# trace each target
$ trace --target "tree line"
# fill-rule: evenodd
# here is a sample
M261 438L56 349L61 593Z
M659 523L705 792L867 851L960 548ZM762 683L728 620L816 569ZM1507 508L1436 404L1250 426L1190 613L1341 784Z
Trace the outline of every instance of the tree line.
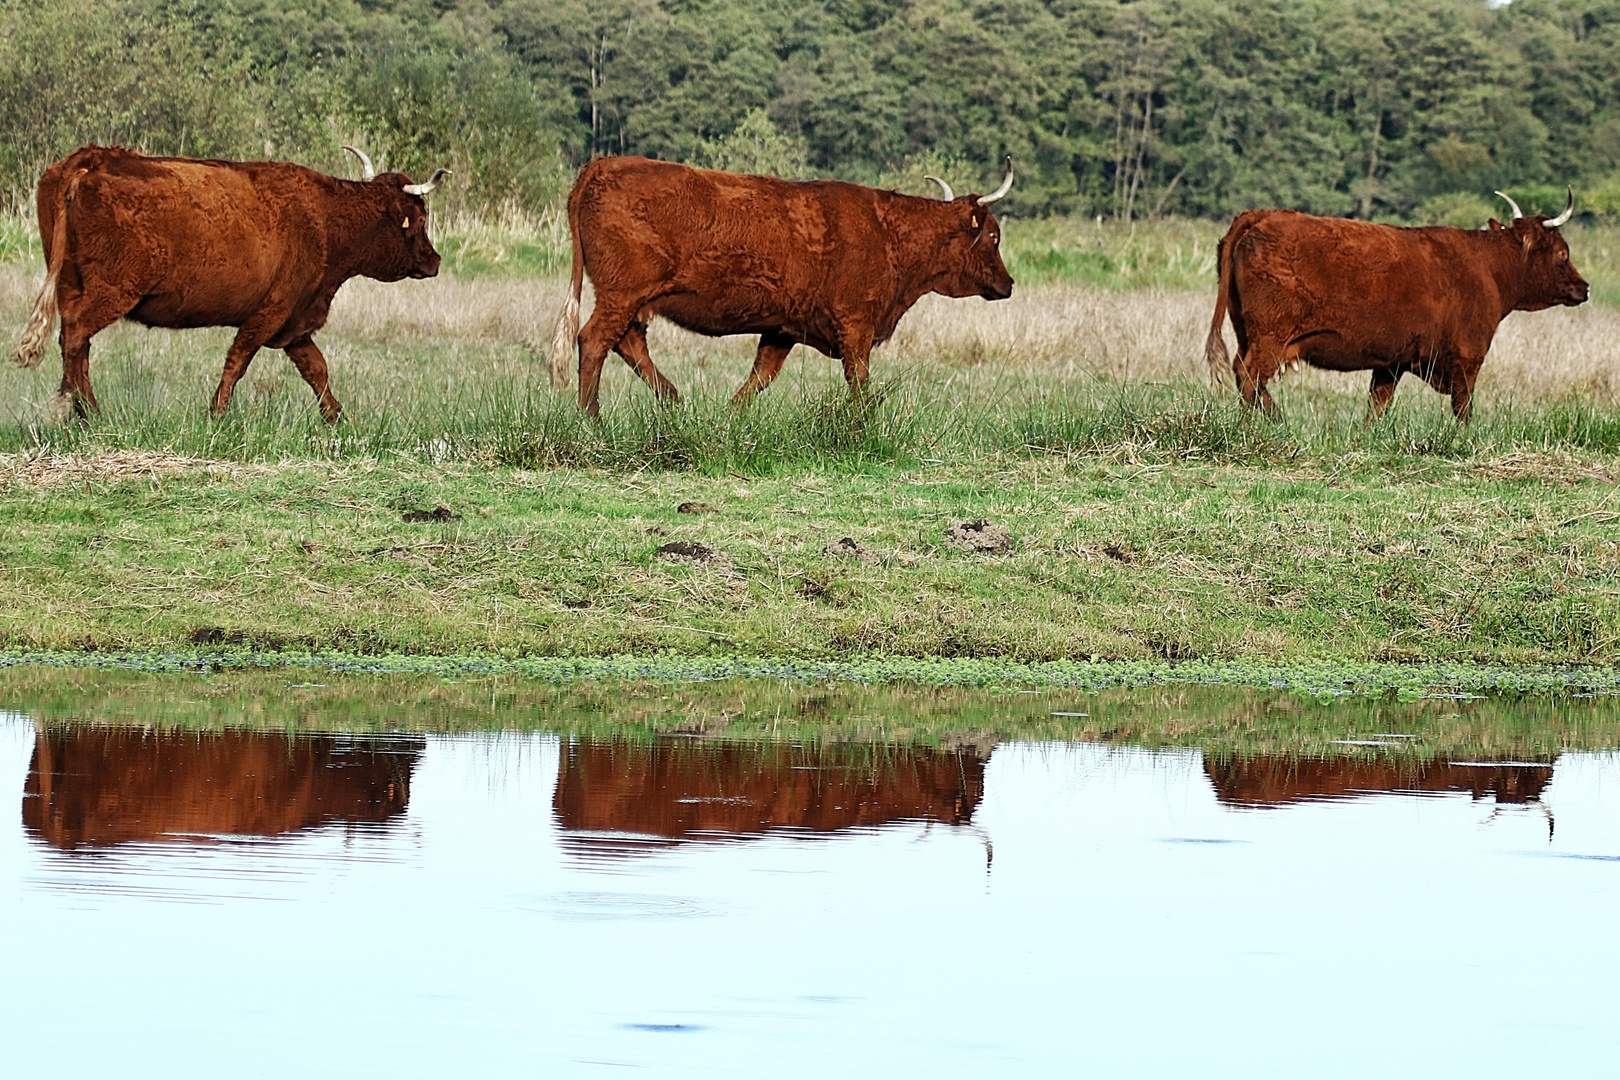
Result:
M387 164L419 174L448 163L459 175L449 199L473 210L551 205L591 155L628 153L793 176L831 176L921 191L924 172L945 176L960 191L993 185L1009 153L1020 169L1008 212L1138 219L1167 215L1223 217L1250 206L1282 206L1369 219L1478 221L1493 188L1511 189L1527 209L1562 205L1564 184L1576 183L1584 210L1620 215L1620 0L1244 0L214 0L0 0L0 188L21 204L43 166L86 140L194 156L289 158L334 171L345 168L340 143L359 142Z

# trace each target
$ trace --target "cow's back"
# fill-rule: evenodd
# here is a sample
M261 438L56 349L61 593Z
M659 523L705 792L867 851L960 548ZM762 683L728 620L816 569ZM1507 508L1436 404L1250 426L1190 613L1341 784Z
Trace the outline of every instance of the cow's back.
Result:
M40 185L41 228L47 232L47 206L68 214L70 263L78 279L117 287L142 298L128 317L152 325L179 327L240 324L260 309L273 288L300 295L318 286L326 254L317 175L299 166L272 162L238 163L151 158L119 150L89 148L64 159L57 174L43 176Z
M765 176L740 176L637 158L605 158L590 162L582 172L570 199L570 212L600 304L604 295L664 297L655 309L680 324L704 333L758 332L785 326L809 341L831 335L825 312L882 294L888 256L874 204L858 186L831 181L791 182Z
M1350 370L1366 368L1369 360L1396 362L1439 349L1460 327L1499 317L1494 283L1455 241L1456 229L1408 229L1345 219L1317 217L1291 211L1267 211L1246 215L1242 232L1232 237L1231 250L1235 283L1248 336L1261 336L1283 343L1315 337L1306 354L1316 366Z

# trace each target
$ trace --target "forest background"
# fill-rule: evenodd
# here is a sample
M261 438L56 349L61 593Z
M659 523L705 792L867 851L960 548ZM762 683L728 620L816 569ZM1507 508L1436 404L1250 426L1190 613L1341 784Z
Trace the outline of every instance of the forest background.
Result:
M389 166L420 174L447 163L459 177L440 209L484 213L554 207L579 163L598 153L631 153L726 167L914 188L925 171L945 175L961 190L993 184L1008 153L1020 166L1008 213L1150 218L1169 215L1222 218L1250 206L1281 206L1374 219L1481 224L1495 187L1512 191L1529 210L1562 207L1564 184L1575 183L1582 213L1620 217L1620 0L1523 0L1496 7L1474 0L596 0L3 0L0 5L0 195L24 211L39 170L85 140L130 145L151 153L295 160L334 172L352 168L338 147L355 141Z

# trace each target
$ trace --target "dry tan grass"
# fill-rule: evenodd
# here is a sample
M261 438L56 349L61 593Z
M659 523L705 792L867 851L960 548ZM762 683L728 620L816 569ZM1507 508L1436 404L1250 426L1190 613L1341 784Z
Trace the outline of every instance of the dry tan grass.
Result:
M41 453L0 455L0 484L28 487L43 487L94 482L112 482L144 478L155 479L200 470L214 477L232 477L251 473L272 471L271 467L181 456L159 451L141 451L121 450L92 455L69 455L53 454L48 451Z
M1207 292L1113 291L1071 284L1021 288L1005 302L925 296L903 320L893 340L875 352L872 371L879 380L909 371L925 384L947 383L957 392L1003 393L1012 381L1055 385L1090 379L1203 381L1202 345L1214 303ZM447 275L430 280L381 283L357 278L340 291L321 341L345 405L369 396L396 397L442 366L444 380L487 383L492 389L545 382L542 355L566 287L560 278L468 279ZM1504 322L1481 374L1481 404L1577 399L1612 406L1620 395L1620 309L1588 304L1580 308L1513 314ZM729 394L747 375L756 342L751 338L705 339L659 321L649 336L654 359L685 393ZM115 328L106 334L129 355L149 355L162 378L184 375L201 386L218 377L228 331L164 333ZM0 337L15 338L38 288L38 266L0 266ZM808 348L796 349L780 383L791 392L813 392L842 382L840 366ZM1364 396L1368 376L1307 370L1278 377L1278 389ZM289 364L256 363L242 389L246 394L297 393L301 385ZM610 394L644 393L637 380L616 363L604 383ZM53 357L43 364L50 382L60 377Z
M1203 344L1213 309L1213 294L1200 292L1114 291L1068 284L1020 289L1006 302L925 296L903 320L893 339L874 353L873 371L880 378L902 368L960 381L1015 374L1059 381L1094 378L1171 380L1204 379ZM329 333L360 337L400 334L522 345L540 353L565 294L563 282L550 280L476 281L444 278L388 285L367 281L350 282L335 305ZM1481 375L1481 401L1532 401L1582 396L1596 404L1614 404L1620 389L1620 309L1587 304L1581 308L1512 313L1503 323ZM650 331L650 347L658 364L683 389L726 389L746 376L755 346L755 338L704 339L659 320ZM1365 394L1368 376L1303 369L1280 377L1282 383L1327 393ZM810 367L814 381L837 382L838 366L801 347L787 369ZM1229 324L1224 331L1231 350L1236 346Z

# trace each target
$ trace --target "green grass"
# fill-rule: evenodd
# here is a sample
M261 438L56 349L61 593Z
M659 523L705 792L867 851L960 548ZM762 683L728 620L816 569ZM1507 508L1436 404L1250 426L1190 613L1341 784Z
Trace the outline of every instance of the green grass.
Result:
M1111 689L1028 689L735 679L709 683L611 679L555 685L518 674L387 675L316 668L231 668L204 673L168 674L27 664L0 670L0 700L42 725L96 723L201 731L235 728L293 733L544 731L575 736L640 741L675 735L713 740L786 741L797 743L961 745L1016 739L1026 741L1095 741L1148 747L1195 746L1217 757L1271 754L1416 761L1476 758L1549 760L1565 750L1620 746L1620 699L1608 693L1575 697L1517 693L1304 693L1260 687L1163 684ZM1371 733L1406 734L1398 748L1347 746L1335 740L1364 738Z
M1196 383L1195 342L1165 339L1135 379L1106 374L1080 338L1022 346L1018 321L994 323L1000 304L934 315L952 340L918 339L881 357L872 395L850 403L832 362L796 355L780 382L747 410L725 402L748 363L748 346L664 339L654 351L689 396L662 408L619 366L608 378L602 419L590 420L549 388L536 338L548 334L556 280L496 279L541 257L524 248L479 270L471 259L541 226L465 226L464 280L372 287L322 336L347 413L337 427L322 425L291 365L272 355L256 362L224 420L205 412L230 331L151 332L118 326L97 337L94 372L104 411L90 424L47 427L41 409L60 375L53 357L33 371L8 371L9 398L0 415L0 587L0 647L27 650L144 650L503 658L661 656L716 662L1220 663L1252 669L1302 664L1614 665L1620 659L1619 404L1589 374L1602 321L1583 323L1587 352L1561 385L1519 398L1506 378L1467 427L1453 423L1439 394L1405 384L1389 415L1366 424L1363 383L1305 375L1277 385L1283 418L1270 421ZM1107 241L1095 285L1187 283L1207 256L1205 225L1164 223ZM1054 277L1092 272L1071 223L1041 222L1009 246L1009 258L1049 259ZM1122 339L1203 304L1197 295L1144 289L1108 299ZM1016 537L1009 555L969 555L944 541L947 526L987 516ZM673 563L656 552L670 540L703 541L727 556L721 567ZM1099 292L1038 293L1080 320ZM30 299L14 264L5 308L19 325ZM846 536L879 553L861 564L825 551ZM456 519L409 525L401 513L443 505ZM684 501L710 503L717 514L678 514ZM983 345L943 355L959 336Z
M1403 459L1261 465L1073 456L755 477L621 469L524 470L405 459L140 475L108 482L21 472L0 507L0 645L23 649L111 650L209 647L380 655L602 656L667 654L718 659L985 658L1017 662L1201 659L1246 664L1425 662L1519 665L1613 664L1620 655L1620 549L1614 541L1614 463L1525 454L1486 460ZM947 527L984 517L1007 527L1017 542L1008 555L973 555L946 542ZM659 556L658 547L677 540L710 544L726 561L692 566ZM824 550L847 535L878 554L866 564ZM459 519L412 525L401 511L442 505ZM707 503L716 513L678 513L681 502Z
M1012 219L1004 223L1003 258L1019 285L1058 284L1086 285L1114 290L1154 289L1173 290L1214 288L1217 248L1229 222L1187 219L1124 223L1076 218ZM572 260L565 217L558 211L532 218L449 220L435 227L435 240L448 272L467 277L567 276ZM1620 226L1601 225L1565 227L1575 264L1593 286L1593 302L1620 306ZM17 229L0 227L0 261L10 259L7 237ZM38 251L37 239L30 234L34 253Z
M221 421L208 416L200 394L189 404L170 391L152 397L159 381L142 375L140 386L109 379L104 412L91 424L53 428L22 424L0 428L0 452L91 454L120 449L159 449L175 454L250 462L405 460L521 468L589 468L783 476L807 470L838 473L1079 455L1157 463L1198 462L1269 466L1305 462L1362 469L1422 462L1455 463L1519 453L1620 455L1620 409L1572 400L1495 407L1467 426L1455 424L1438 396L1429 394L1369 425L1358 397L1296 394L1279 421L1257 415L1230 396L1212 397L1199 385L1102 380L1046 390L1035 380L1015 380L964 401L912 375L881 382L865 401L852 401L836 386L804 396L774 392L744 410L707 395L664 408L629 381L598 421L582 415L569 399L532 386L516 395L477 385L438 399L376 410L352 408L338 427L325 426L294 384L284 393L240 403Z
M1011 274L1021 285L1072 284L1119 290L1150 289L1213 289L1215 282L1216 250L1229 222L1187 219L1126 223L1075 218L1011 219L1004 223L1003 256ZM455 216L435 221L432 234L444 261L444 272L471 279L502 279L567 276L572 261L565 214L560 206L536 215L509 214L492 218ZM1593 285L1593 302L1620 306L1620 225L1566 226L1575 264ZM41 248L32 218L5 214L0 217L0 263L38 262Z

